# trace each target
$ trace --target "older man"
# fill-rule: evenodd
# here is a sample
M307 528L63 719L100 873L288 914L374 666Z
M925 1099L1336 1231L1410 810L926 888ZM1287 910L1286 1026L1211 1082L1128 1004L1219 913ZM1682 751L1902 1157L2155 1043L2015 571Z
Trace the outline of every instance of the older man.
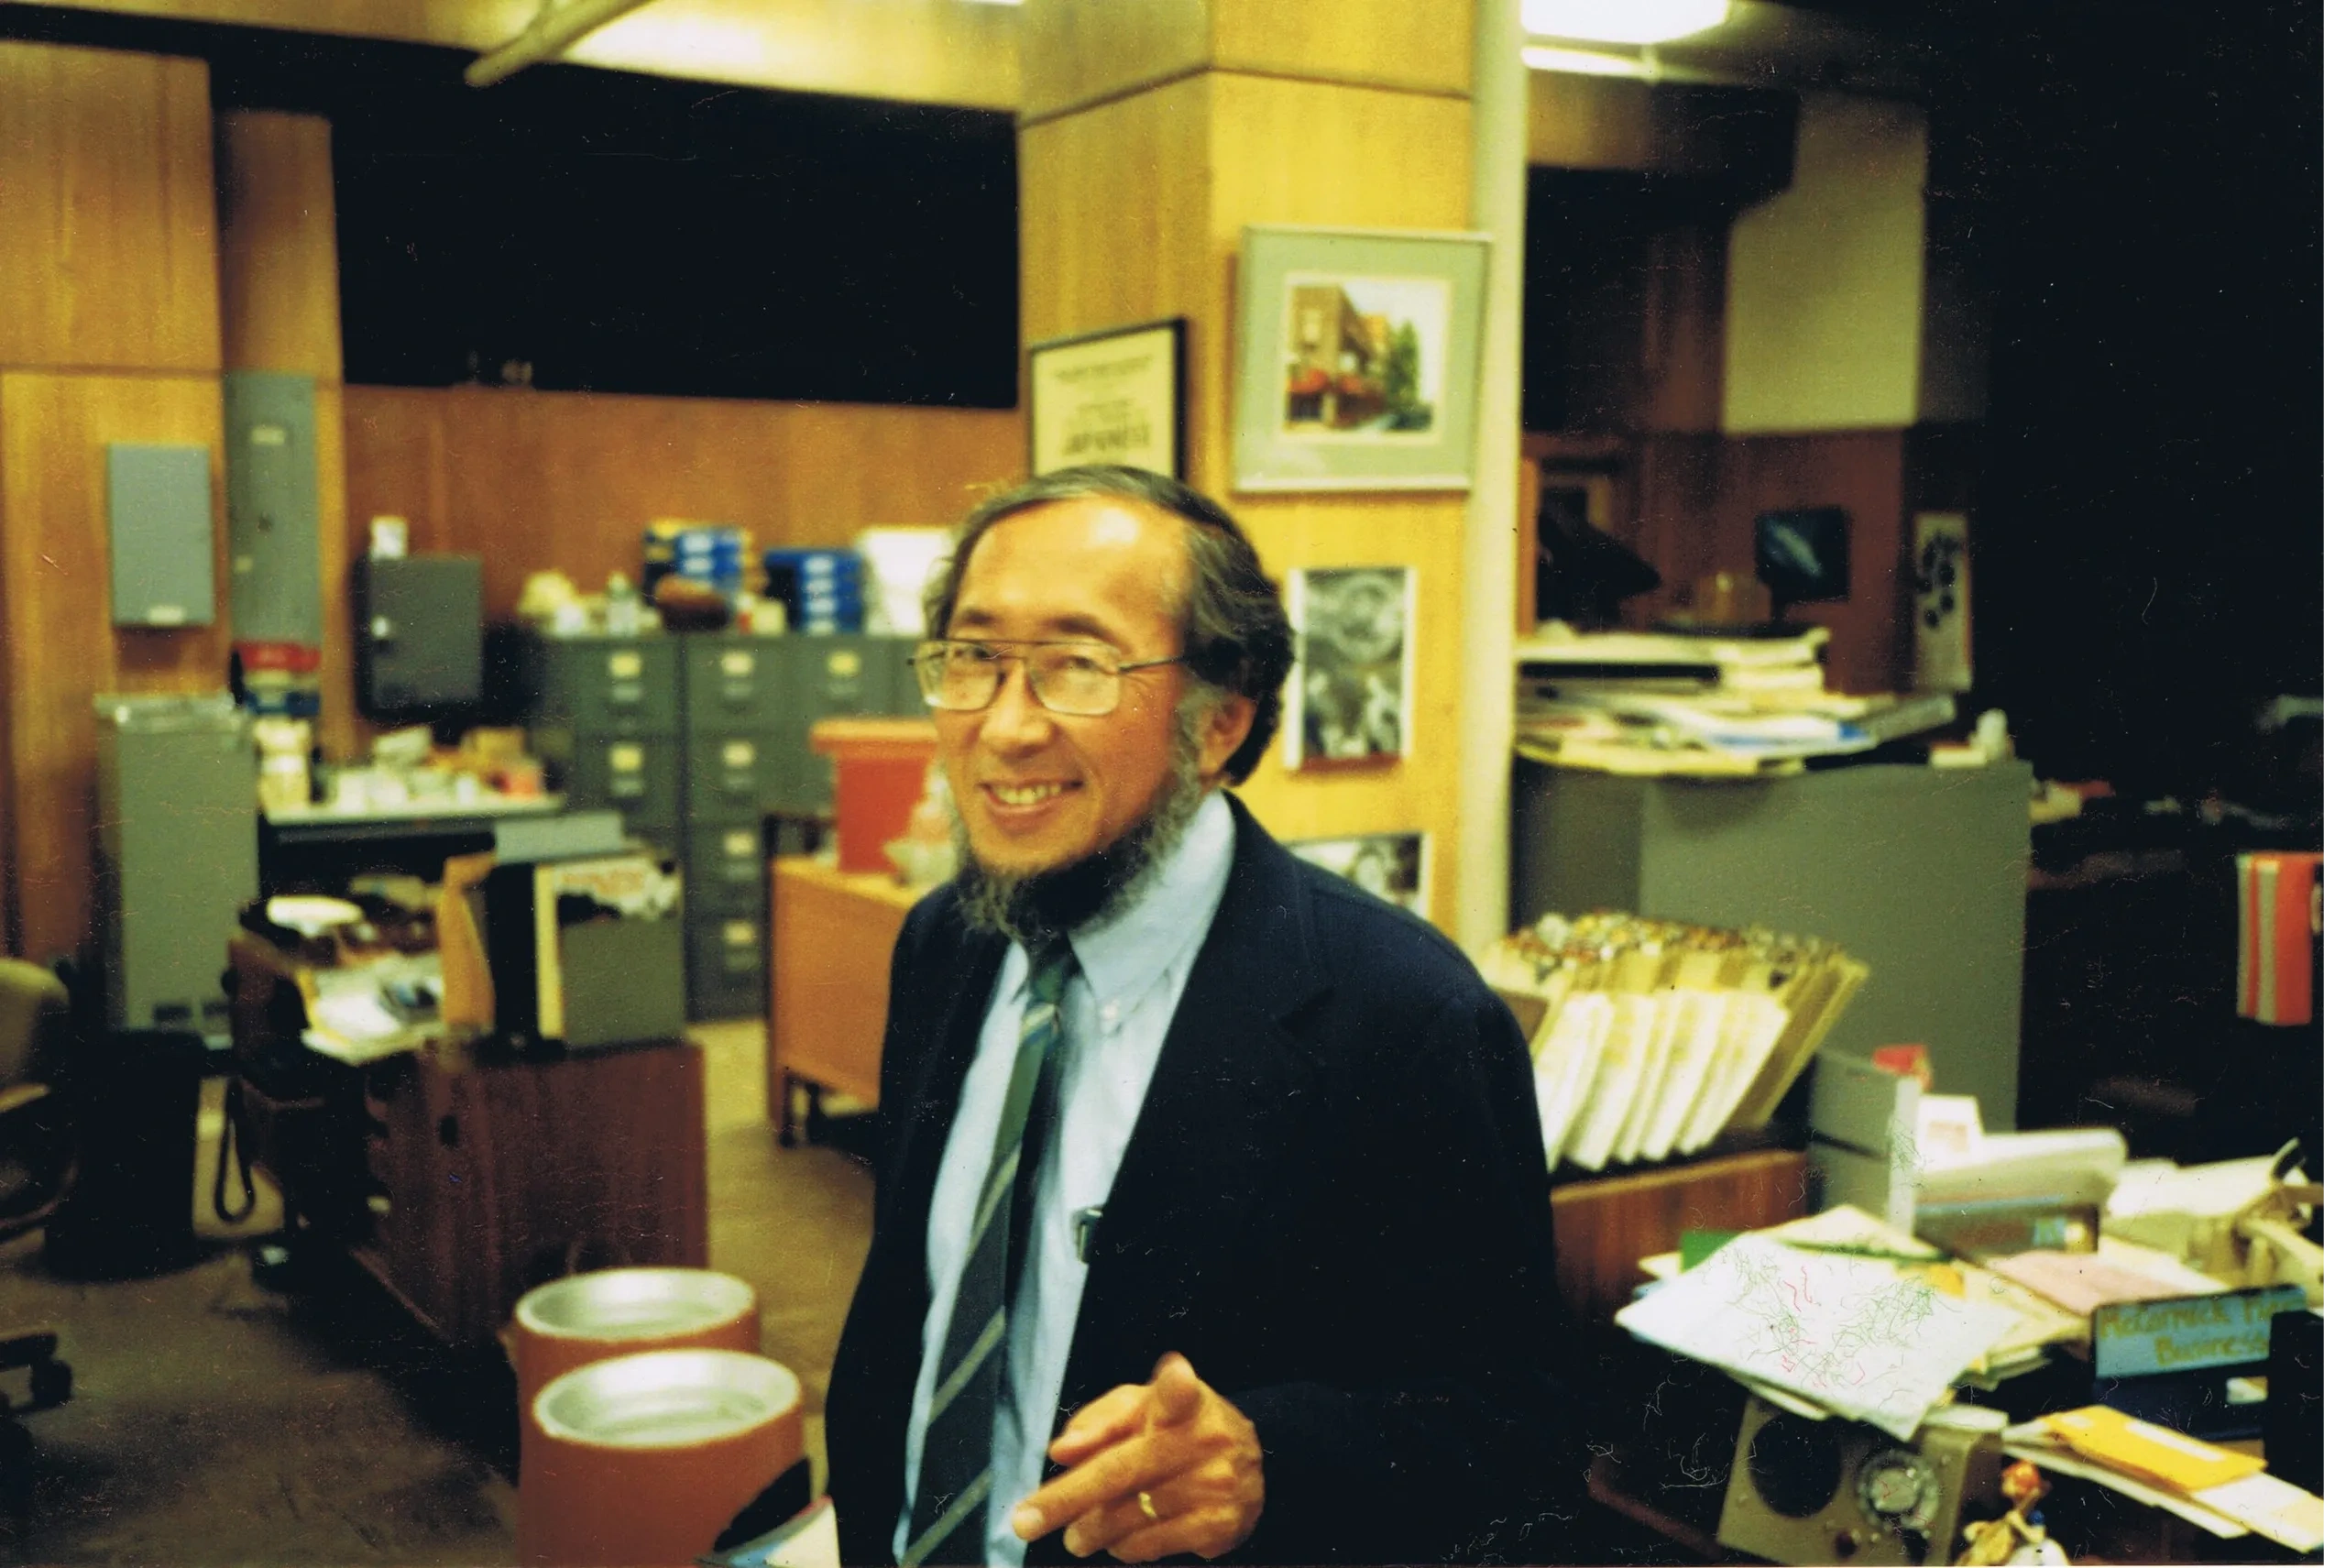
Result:
M1521 1552L1526 1517L1558 1473L1560 1325L1531 1077L1519 1031L1459 953L1428 926L1286 854L1223 790L1248 776L1276 730L1292 642L1276 591L1237 525L1217 505L1171 480L1120 468L1051 473L978 509L941 578L917 662L963 838L960 876L912 911L896 948L882 1074L884 1127L874 1237L828 1396L831 1487L850 1562L1014 1563L1106 1551L1127 1562L1182 1553L1276 1562L1427 1560Z

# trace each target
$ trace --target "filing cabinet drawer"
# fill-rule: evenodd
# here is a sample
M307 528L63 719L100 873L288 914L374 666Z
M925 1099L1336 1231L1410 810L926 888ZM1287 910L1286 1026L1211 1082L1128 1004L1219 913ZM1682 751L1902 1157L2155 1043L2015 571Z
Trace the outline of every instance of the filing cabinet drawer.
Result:
M757 1015L764 1012L766 1003L767 925L761 915L700 916L687 922L688 1009L695 1021Z
M737 821L752 818L774 806L784 793L785 744L782 736L771 731L720 731L711 734L694 733L686 743L685 789L685 816L694 821Z
M787 677L786 640L781 637L715 632L693 634L684 639L685 697L688 729L727 729L736 730L775 728L782 720Z
M648 736L640 738L579 737L562 773L560 784L571 809L608 808L619 811L628 829L674 856L682 850L678 838L679 770L678 743L671 738Z
M764 831L761 822L695 825L686 831L686 903L691 915L741 915L762 916L765 908L765 874Z
M680 729L680 653L675 636L630 638L590 637L571 639L542 638L535 640L532 711L539 726L566 726L583 736L676 735Z

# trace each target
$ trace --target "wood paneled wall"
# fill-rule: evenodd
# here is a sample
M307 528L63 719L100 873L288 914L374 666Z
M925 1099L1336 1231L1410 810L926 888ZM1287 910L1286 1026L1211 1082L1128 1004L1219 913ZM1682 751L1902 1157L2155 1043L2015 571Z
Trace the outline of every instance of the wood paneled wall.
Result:
M1803 605L1792 613L1795 619L1829 627L1828 683L1835 690L1869 692L1896 689L1907 673L1905 559L1907 432L1874 430L1798 436L1743 437L1672 433L1633 437L1621 538L1657 568L1664 586L1639 605L1639 618L1650 621L1672 594L1717 571L1753 575L1753 520L1763 510L1814 506L1841 506L1849 513L1850 597L1845 601Z
M619 396L477 388L414 389L352 386L346 392L349 552L362 554L369 519L385 513L408 519L413 550L480 554L487 615L510 617L531 572L560 569L585 591L597 591L613 571L639 574L643 528L655 519L674 517L740 524L762 545L846 545L866 526L952 524L989 488L1016 479L1025 468L1024 418L1016 411Z
M200 62L104 50L0 41L0 272L6 307L0 310L0 366L75 369L216 371L221 362L208 68Z
M215 690L225 682L226 585L221 477L220 326L208 71L203 63L101 50L0 42L0 795L6 806L0 843L0 897L8 950L42 959L82 948L89 930L97 693ZM111 620L105 448L112 442L195 444L212 448L216 549L214 624L208 628L116 630Z

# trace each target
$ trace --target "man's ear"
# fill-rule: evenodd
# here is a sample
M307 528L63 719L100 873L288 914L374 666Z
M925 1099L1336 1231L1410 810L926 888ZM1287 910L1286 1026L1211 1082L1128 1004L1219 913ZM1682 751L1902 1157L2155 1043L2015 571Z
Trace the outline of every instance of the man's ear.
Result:
M1205 717L1199 740L1200 779L1211 781L1221 777L1231 757L1248 735L1256 711L1255 701L1234 694L1225 696Z

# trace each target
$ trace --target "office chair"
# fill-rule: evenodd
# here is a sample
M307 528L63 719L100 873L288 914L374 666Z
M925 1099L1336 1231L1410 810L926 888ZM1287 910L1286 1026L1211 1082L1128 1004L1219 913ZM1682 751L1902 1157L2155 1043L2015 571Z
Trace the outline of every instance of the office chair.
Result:
M0 1243L44 1225L72 1186L77 1161L67 1098L52 1087L69 1034L67 987L48 969L18 959L0 957ZM58 1334L48 1325L0 1323L0 1372L27 1369L32 1403L16 1409L41 1409L64 1402L71 1393L71 1368L57 1357ZM23 1484L30 1438L14 1420L8 1398L0 1394L0 1496L12 1496Z

